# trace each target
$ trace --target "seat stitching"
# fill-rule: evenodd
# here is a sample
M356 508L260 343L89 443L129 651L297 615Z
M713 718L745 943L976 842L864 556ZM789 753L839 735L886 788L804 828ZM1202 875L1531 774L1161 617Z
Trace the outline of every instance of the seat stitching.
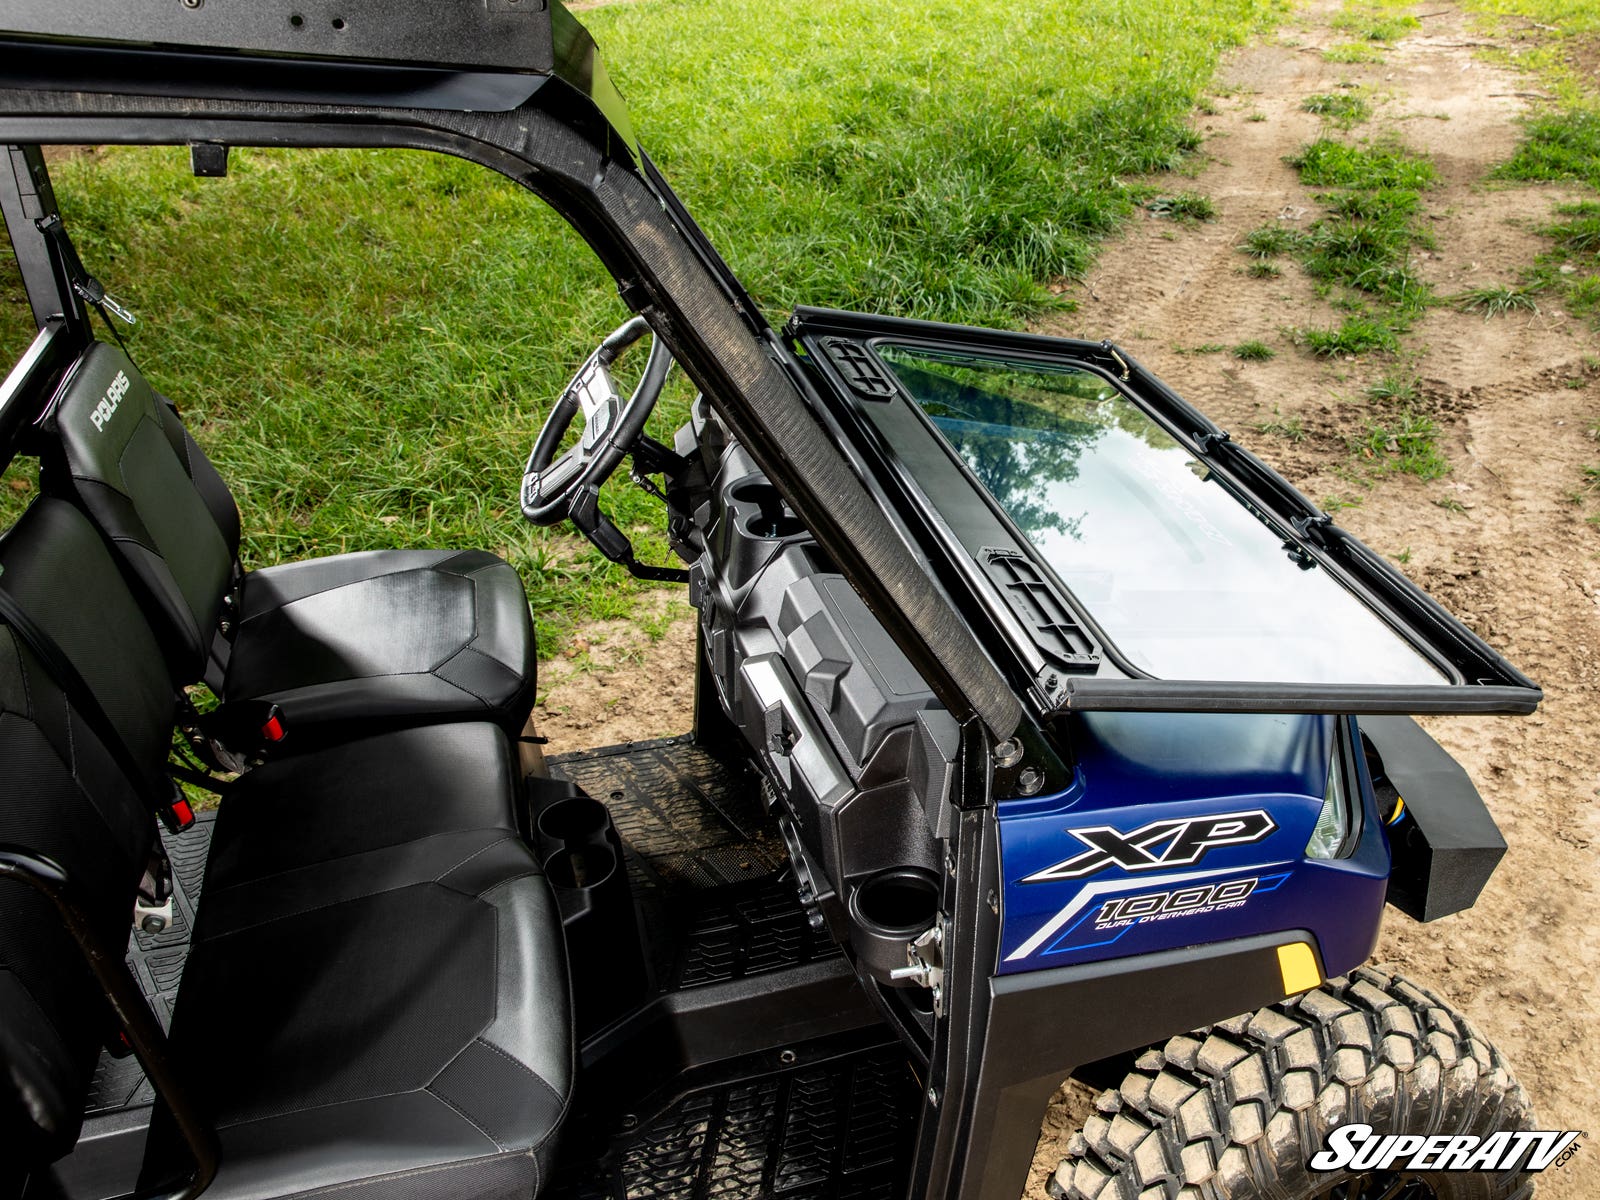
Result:
M566 1099L557 1089L529 1066L509 1053L487 1041L480 1035L473 1040L491 1052L516 1066L538 1083L557 1101L559 1107L565 1108Z
M499 879L478 893L473 894L475 899L482 899L491 892L505 885L529 878L545 878L542 870L535 868L518 874ZM441 883L441 886L450 887L451 885ZM464 896L467 893L461 892Z
M409 840L353 852L324 859L317 862L302 864L234 883L224 884L211 889L211 894L225 893L234 889L284 877L300 871L309 870L367 855L418 844L427 841L470 833L488 833L490 829L479 826L464 829L440 831ZM501 838L490 845L499 844Z
M281 611L296 603L361 583L377 579L389 578L408 573L433 572L436 567L432 564L421 566L404 566L331 584L285 601L277 602L273 607L245 618L241 625L260 618L272 612ZM320 559L308 559L301 562L316 562Z
M480 651L474 650L470 642L460 647L441 663L430 669L427 673L471 696L487 707L494 707L488 699L462 684L438 674L438 671L463 654L470 651L484 658L492 658Z
M72 708L70 701L63 692L61 698L68 745L68 766L74 780L79 783L81 789L87 791L83 786L81 767L73 731ZM24 679L25 697L27 690L26 678Z
M511 1148L500 1141L462 1109L447 1098L434 1091L431 1084L425 1086L422 1090L439 1101L464 1120L486 1138L502 1152L509 1152Z
M206 932L203 938L194 939L205 942L215 942L227 937L258 929L277 922L305 916L360 900L384 895L409 888L434 885L449 887L439 884L437 880L415 879L403 883L353 895L306 908L284 913L218 933Z
M431 882L439 883L442 879L488 851L508 841L514 840L515 835L509 831L506 835L480 848L434 877Z
M410 1095L427 1089L425 1085L419 1087L409 1088L348 1099L334 1100L231 1121L215 1123L216 1131L240 1129L253 1125L280 1120L289 1115L295 1115L354 1105L358 1105Z
M310 1198L333 1195L353 1189L368 1187L379 1180L385 1182L411 1179L455 1170L485 1162L508 1160L526 1156L532 1158L534 1151L515 1151L507 1150L497 1154L488 1154L469 1159L415 1167L378 1176L353 1180L332 1184L303 1193L296 1193L300 1197ZM532 1194L537 1196L539 1187L539 1176L536 1159L534 1159L535 1177L535 1187Z
M215 1122L214 1127L219 1131L226 1129L236 1129L282 1119L286 1116L315 1112L397 1098L424 1092L442 1100L431 1088L438 1078L454 1064L472 1043L469 1042L443 1065L437 1073L424 1084L391 1091L288 1108L281 1111L229 1121ZM514 1155L521 1152L502 1145L501 1149Z
M128 533L109 533L109 539L115 543L127 543L141 547L166 564L166 559L156 547L140 539L137 535Z

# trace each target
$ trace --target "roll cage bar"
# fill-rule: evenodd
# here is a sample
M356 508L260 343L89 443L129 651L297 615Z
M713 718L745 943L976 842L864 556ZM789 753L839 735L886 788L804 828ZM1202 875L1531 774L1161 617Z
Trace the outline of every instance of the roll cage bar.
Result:
M917 667L939 699L960 722L979 721L991 743L1011 737L1023 715L1020 702L988 653L900 531L879 508L815 416L811 388L766 321L634 140L627 114L585 30L557 3L549 10L549 73L532 44L520 68L465 69L441 63L428 38L406 59L334 55L335 29L309 44L313 54L289 60L280 42L224 56L198 37L159 48L140 42L142 1L120 15L96 16L98 6L71 0L62 16L53 2L20 4L0 32L0 143L8 145L8 169L0 168L0 201L39 322L64 311L68 326L80 325L81 305L49 276L47 250L33 223L49 196L42 160L22 147L56 143L186 144L415 149L454 155L497 171L542 197L580 233L616 279L624 304L644 317ZM346 7L382 14L396 28L430 28L435 5L419 0L385 6L375 1ZM470 111L485 94L521 98L499 111ZM483 27L517 0L488 0ZM28 418L3 412L0 431Z

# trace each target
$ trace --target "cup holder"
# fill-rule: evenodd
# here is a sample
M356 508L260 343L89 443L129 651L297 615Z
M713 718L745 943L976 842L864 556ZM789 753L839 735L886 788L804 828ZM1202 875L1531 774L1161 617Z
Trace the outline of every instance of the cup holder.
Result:
M858 920L873 931L903 938L919 934L931 925L937 912L939 896L938 884L931 873L915 868L906 867L887 870L872 876L857 888L853 896L853 907Z
M585 795L577 795L551 804L539 813L536 823L538 839L547 861L547 871L550 859L562 850L604 842L610 825L609 813L603 804Z
M565 926L568 957L580 1035L587 1036L638 1003L648 989L649 981L621 842L605 805L569 785L557 785L559 798L545 798L532 824L539 856Z
M607 846L585 846L574 850L564 849L554 852L545 862L545 874L552 886L559 889L596 889L606 884L617 869L616 854Z
M732 489L731 498L740 509L740 523L747 532L755 537L778 540L806 532L806 525L788 510L776 488L766 482L749 482ZM754 507L756 512L746 512L748 507Z
M889 979L892 972L908 965L907 950L909 943L933 925L937 915L940 897L938 880L930 871L915 867L897 867L875 873L854 888L850 896L851 944L859 962L879 981L898 985L902 982Z

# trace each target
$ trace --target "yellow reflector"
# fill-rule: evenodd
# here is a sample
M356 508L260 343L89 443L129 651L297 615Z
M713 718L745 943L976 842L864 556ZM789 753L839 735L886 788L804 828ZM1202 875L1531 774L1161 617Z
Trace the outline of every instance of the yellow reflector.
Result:
M1285 994L1292 995L1311 989L1319 985L1322 980L1313 949L1303 941L1277 946L1277 951Z

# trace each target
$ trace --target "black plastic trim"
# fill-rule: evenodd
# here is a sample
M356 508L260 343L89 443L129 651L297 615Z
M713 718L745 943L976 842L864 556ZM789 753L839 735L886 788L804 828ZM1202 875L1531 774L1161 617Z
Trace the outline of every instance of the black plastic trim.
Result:
M1396 797L1404 802L1403 814L1389 828L1392 863L1387 902L1419 921L1432 921L1473 906L1508 846L1467 772L1415 721L1402 717L1362 717L1358 726L1377 756L1383 778L1373 781L1380 791L1380 806L1387 817Z
M64 46L0 36L0 78L6 87L73 90L106 94L248 100L266 96L277 101L339 104L362 103L391 108L419 107L447 110L504 111L519 107L544 81L544 75L378 64L354 61L338 62L199 52L182 54L181 73L175 71L174 54L138 47Z
M294 0L291 4L175 2L171 0L120 0L112 5L93 0L10 0L0 18L0 32L31 38L152 48L167 58L194 50L252 53L288 57L547 73L552 68L551 15L546 0L478 0L444 5L430 0Z
M971 1099L971 1124L956 1185L946 1195L951 1200L1013 1200L1022 1192L1047 1103L1059 1084L1079 1067L1118 1053L1163 1043L1167 1038L1280 1001L1286 996L1277 947L1297 942L1309 944L1321 963L1314 936L1304 931L1287 931L1231 941L991 979L981 1065Z

